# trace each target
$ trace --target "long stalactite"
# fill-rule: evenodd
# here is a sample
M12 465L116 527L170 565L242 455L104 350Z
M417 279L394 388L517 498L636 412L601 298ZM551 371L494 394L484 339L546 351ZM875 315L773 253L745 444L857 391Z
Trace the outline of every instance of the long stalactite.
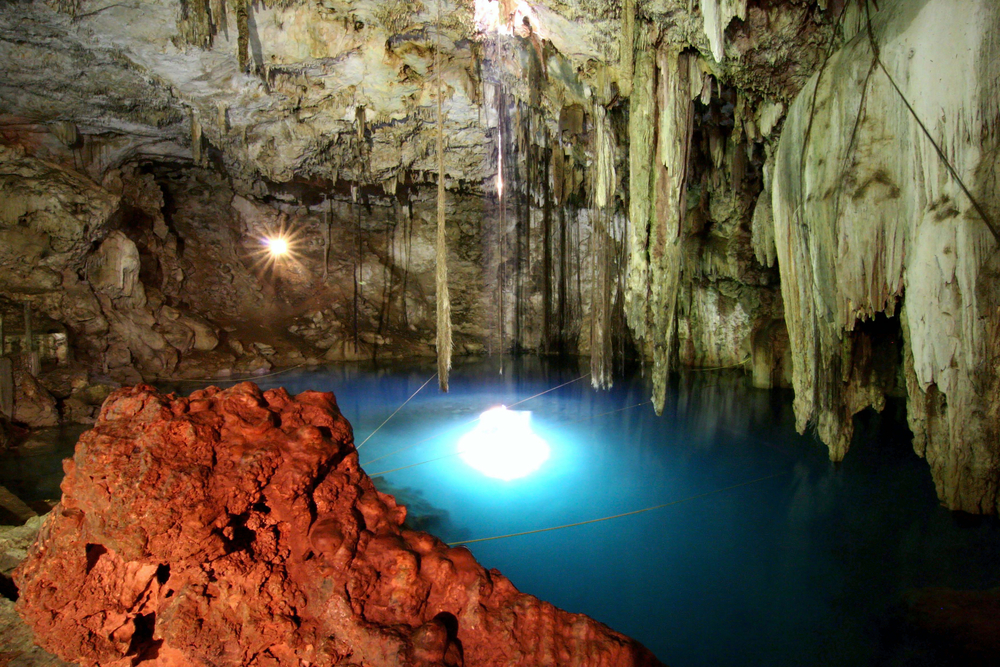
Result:
M637 48L630 120L630 224L628 234L628 277L625 289L626 318L635 337L653 357L653 401L656 412L661 414L665 401L667 379L676 342L676 305L682 270L685 209L686 176L693 123L693 109L691 75L693 56L662 45L654 53L644 48Z
M445 206L446 202L444 154L442 64L440 54L440 42L435 49L437 130L436 135L437 165L438 169L437 182L437 223L436 246L436 345L439 385L442 391L447 392L449 387L449 373L451 368L452 338L451 309L448 279L446 226ZM440 0L438 6L438 30L437 37L440 41Z

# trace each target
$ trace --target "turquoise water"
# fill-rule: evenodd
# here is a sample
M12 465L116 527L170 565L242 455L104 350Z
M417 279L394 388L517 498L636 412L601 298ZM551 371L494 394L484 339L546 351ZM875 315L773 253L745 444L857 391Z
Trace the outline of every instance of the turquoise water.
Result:
M585 613L641 641L672 667L756 665L950 665L947 652L921 640L900 623L903 596L911 589L936 586L982 590L1000 585L1000 526L994 519L964 519L939 507L926 464L912 453L901 404L858 419L854 445L843 465L832 465L821 442L794 432L790 393L752 390L741 375L690 372L673 383L663 417L656 417L649 402L649 382L639 374L606 392L594 391L584 379L518 405L531 411L534 430L548 441L552 456L534 474L507 482L484 476L455 455L457 441L483 410L501 404L510 405L583 375L585 367L509 361L501 377L496 359L456 366L449 394L441 394L433 381L360 448L360 460L379 486L408 505L412 523L448 541L474 539L578 522L672 502L668 507L603 522L468 545L483 566L498 568L521 589L570 611ZM344 365L315 371L295 371L259 381L263 387L284 386L292 393L307 389L333 390L360 443L434 373L431 365L377 369L370 366Z

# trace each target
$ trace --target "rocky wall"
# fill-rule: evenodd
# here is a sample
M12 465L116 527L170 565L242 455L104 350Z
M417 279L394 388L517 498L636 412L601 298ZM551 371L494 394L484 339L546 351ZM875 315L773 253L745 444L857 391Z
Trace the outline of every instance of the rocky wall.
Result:
M1000 13L993 3L971 1L956 12L955 2L924 0L860 5L846 23L856 33L809 82L790 109L776 157L772 196L774 239L792 355L796 413L800 431L813 422L835 461L844 457L851 442L853 414L869 406L881 409L886 392L903 383L896 370L902 364L915 451L928 460L941 499L949 508L992 513L999 509L996 335L1000 321L994 268L998 240L988 227L1000 204L993 166L1000 146L1000 91L995 68Z

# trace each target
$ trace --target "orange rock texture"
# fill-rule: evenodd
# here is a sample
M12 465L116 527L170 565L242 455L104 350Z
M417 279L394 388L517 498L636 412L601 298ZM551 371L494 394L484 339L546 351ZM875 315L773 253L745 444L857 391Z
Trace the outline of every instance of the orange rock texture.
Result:
M331 393L305 392L292 398L282 389L263 392L246 382L227 390L208 388L183 399L142 385L118 391L107 400L93 429L82 436L73 459L66 461L62 500L49 517L28 558L14 576L20 592L18 609L44 648L78 664L110 666L345 665L557 665L618 666L660 664L643 646L583 615L567 613L518 590L496 570L484 570L465 547L451 548L431 535L404 528L406 509L378 490L359 466L351 429Z

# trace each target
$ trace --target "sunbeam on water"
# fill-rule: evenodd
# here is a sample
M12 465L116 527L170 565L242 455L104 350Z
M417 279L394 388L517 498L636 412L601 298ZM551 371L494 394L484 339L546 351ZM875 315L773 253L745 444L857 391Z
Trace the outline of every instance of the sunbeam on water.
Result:
M531 412L509 410L502 405L483 412L476 425L471 431L460 438L458 448L461 458L470 466L487 476L508 481L523 477L537 470L550 457L549 443L532 431L530 420Z

